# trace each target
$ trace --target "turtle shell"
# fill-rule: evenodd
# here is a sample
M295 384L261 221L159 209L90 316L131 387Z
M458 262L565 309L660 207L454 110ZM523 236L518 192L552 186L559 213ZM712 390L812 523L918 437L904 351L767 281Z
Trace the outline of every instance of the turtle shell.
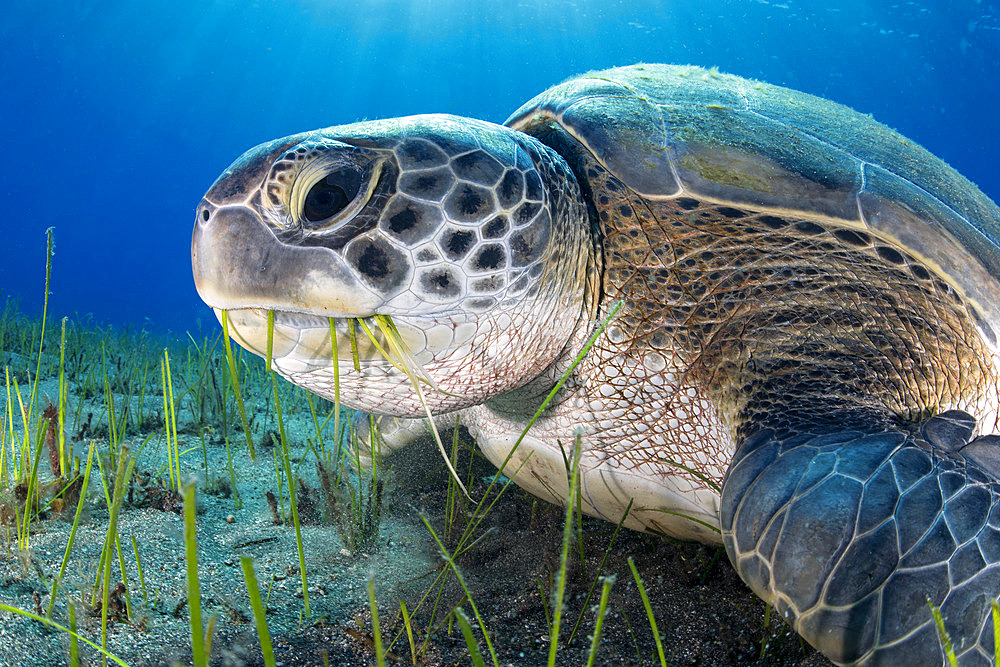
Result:
M641 64L586 74L557 85L530 100L507 120L507 125L530 133L533 125L557 122L632 190L652 200L686 196L724 204L791 214L863 230L907 250L958 290L978 312L981 327L995 346L1000 316L1000 209L972 183L914 142L867 116L825 99L788 89L696 67Z

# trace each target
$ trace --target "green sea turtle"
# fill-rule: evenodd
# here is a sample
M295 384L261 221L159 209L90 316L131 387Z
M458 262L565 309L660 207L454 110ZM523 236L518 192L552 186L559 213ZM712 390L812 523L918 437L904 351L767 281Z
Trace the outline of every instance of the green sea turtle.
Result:
M564 453L580 433L584 510L615 521L634 500L627 526L679 537L722 542L741 577L814 645L836 662L929 664L943 659L928 599L940 608L961 662L991 663L994 638L988 612L1000 589L1000 441L997 327L1000 323L1000 210L973 185L913 142L857 112L810 95L693 67L637 65L572 78L529 101L502 126L454 116L430 115L364 122L290 136L252 148L224 171L197 208L191 252L197 289L209 306L228 310L234 339L259 355L265 350L267 310L275 310L273 367L296 384L331 398L333 371L329 318L336 318L342 403L356 409L403 418L421 418L424 411L407 376L365 349L359 373L351 364L345 319L388 315L435 387L422 390L433 414L457 413L487 457L500 465L536 409L615 302L623 306L505 466L521 486L546 499L564 503L567 489ZM387 438L387 450L404 445L414 430L403 421Z

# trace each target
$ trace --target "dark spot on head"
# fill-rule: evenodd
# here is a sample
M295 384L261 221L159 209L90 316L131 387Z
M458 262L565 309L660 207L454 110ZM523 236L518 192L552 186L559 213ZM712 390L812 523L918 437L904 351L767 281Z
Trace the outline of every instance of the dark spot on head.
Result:
M805 234L814 235L822 234L826 232L825 228L817 224L807 221L803 221L795 224L797 230Z
M448 196L445 201L445 208L451 218L460 221L472 221L481 219L487 215L492 208L492 196L489 190L478 186L465 183L460 183Z
M527 240L520 234L515 234L510 240L510 247L516 264L522 266L530 261L531 247Z
M605 206L609 205L610 201L608 197L604 195L600 195L598 199L600 205Z
M412 245L431 236L442 224L441 212L436 206L397 195L386 208L379 223L384 232L406 244Z
M357 261L357 267L360 272L375 281L383 279L389 273L388 262L388 257L384 250L373 245L367 245L361 252Z
M675 200L678 205L682 208L686 210L692 210L700 206L700 202L696 199L684 197L680 197Z
M207 208L202 211L202 218L204 221L208 221L210 217L210 213Z
M527 223L533 219L541 208L540 204L532 202L526 202L516 209L513 216L514 221L516 225L522 225Z
M769 228L775 230L781 229L787 226L788 222L781 218L769 215L758 216L757 220Z
M460 290L460 285L450 270L442 268L435 268L423 272L420 279L420 283L423 289L429 294L442 297L453 297L458 295Z
M477 150L456 158L452 162L452 169L459 178L491 187L496 184L504 170L500 162L483 150Z
M423 139L411 139L403 142L396 150L399 164L402 169L425 168L447 164L448 156L439 148L433 144Z
M500 205L506 208L512 207L521 200L524 192L524 178L520 171L516 171L512 170L507 172L500 184L497 193Z
M383 239L363 237L358 239L350 245L347 251L347 259L359 272L366 283L378 290L381 294L386 295L393 289L399 287L403 282L408 272L409 263L403 254Z
M429 263L430 262L434 262L440 259L439 255L435 251L430 248L422 248L416 255L416 259L421 262Z
M734 219L737 218L741 218L745 216L744 212L734 208L730 207L719 207L715 209L718 213L728 218Z
M500 274L472 281L471 288L474 292L482 294L485 293L497 293L504 285L504 276Z
M927 269L923 266L919 264L914 264L910 266L911 273L918 279L923 281L928 280L932 277L931 276Z
M447 230L439 243L446 257L454 261L460 261L468 254L475 242L475 236L473 232L465 230Z
M630 206L626 205L621 205L619 208L619 212L622 217L632 217L632 210Z
M496 217L491 220L483 227L482 232L483 238L492 239L502 238L507 232L509 228L507 217L501 215Z
M871 244L871 238L868 234L848 229L836 229L833 233L836 238L848 245L855 247L866 247Z
M398 235L411 229L417 224L417 218L415 213L410 209L404 209L387 219L387 228L394 233Z
M510 247L512 254L512 264L516 266L525 266L538 259L544 254L549 238L549 225L536 224L514 232L510 238Z
M484 271L496 270L504 267L506 263L506 254L503 248L497 244L489 244L480 249L473 260L473 267L475 270Z
M432 170L402 173L399 180L399 190L415 197L437 201L444 197L453 184L454 180L450 171L444 168Z
M880 257L895 265L902 265L905 261L903 255L893 248L886 246L877 246L876 251Z

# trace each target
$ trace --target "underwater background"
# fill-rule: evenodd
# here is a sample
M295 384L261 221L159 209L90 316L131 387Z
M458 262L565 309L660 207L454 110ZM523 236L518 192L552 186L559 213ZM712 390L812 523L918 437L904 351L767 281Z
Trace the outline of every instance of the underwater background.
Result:
M813 93L869 113L946 160L995 200L1000 199L997 110L1000 105L1000 3L989 0L835 0L579 0L575 1L449 0L166 0L40 3L17 0L5 4L0 30L0 208L3 212L0 299L19 298L22 313L40 313L44 289L45 229L56 227L49 316L92 314L97 322L143 326L162 332L215 331L218 325L195 293L190 267L190 236L195 205L220 172L249 146L291 133L364 119L442 111L499 122L526 100L551 85L580 72L643 61L696 64Z
M603 664L829 665L745 586L718 545L671 541L581 516L529 496L482 458L458 428L444 434L451 448L439 458L430 440L362 468L362 441L378 439L378 425L276 378L251 353L230 353L217 321L195 292L189 260L195 205L225 167L251 146L294 132L381 117L441 111L500 123L527 99L576 73L643 61L701 65L814 93L871 114L945 159L995 200L1000 198L997 119L1000 100L1000 0L917 1L689 0L554 1L480 0L154 0L85 3L9 1L0 8L0 356L6 400L0 402L0 667L73 664L78 647L86 664L97 664L98 651L44 625L60 622L132 665L268 665L272 646L281 665L375 664L386 651L394 662L464 665L482 636L494 664L581 664L597 655ZM45 327L46 231L52 227L55 245ZM459 632L460 607L474 610L476 633ZM565 609L563 630L550 610ZM450 479L443 458L460 473Z

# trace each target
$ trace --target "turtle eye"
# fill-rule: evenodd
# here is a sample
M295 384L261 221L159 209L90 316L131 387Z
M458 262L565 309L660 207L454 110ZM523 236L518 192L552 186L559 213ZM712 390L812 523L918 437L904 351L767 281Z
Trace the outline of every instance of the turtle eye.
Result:
M303 215L308 222L315 223L322 222L341 212L355 199L360 189L362 177L360 172L352 168L344 168L333 172L312 186L305 198L303 210Z

